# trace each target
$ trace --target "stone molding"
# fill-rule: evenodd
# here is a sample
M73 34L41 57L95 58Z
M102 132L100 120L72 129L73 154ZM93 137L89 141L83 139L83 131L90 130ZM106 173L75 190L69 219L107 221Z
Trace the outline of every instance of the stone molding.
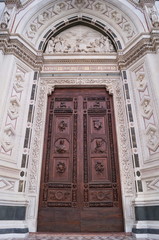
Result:
M32 48L32 51L28 44L24 45L20 39L16 38L12 38L7 34L1 34L0 43L0 50L2 50L4 54L12 54L21 60L34 70L40 71L42 67L44 62L44 57L42 51L36 51L36 50ZM134 62L140 59L145 55L148 53L155 53L159 47L159 36L156 32L156 34L148 35L141 35L140 34L139 39L140 40L136 39L136 43L132 43L132 45L129 45L129 50L127 46L127 48L123 50L124 51L120 50L117 52L118 58L118 62L120 69L125 69L132 65ZM90 59L73 59L73 62L80 63L97 63L101 62L106 63L110 59L103 59L103 56L108 56L105 54L101 54L101 59L99 54L98 59L95 58L93 59L94 54L90 55ZM61 55L59 55L59 59L57 60L57 56L56 54L56 59L51 61L53 61L61 63L71 63L71 59L73 55L68 56L67 58L59 60Z
M40 70L41 67L43 62L42 53L37 52L37 54L33 53L34 52L29 49L29 46L23 44L18 38L12 39L11 38L9 35L10 34L1 34L0 37L0 50L2 50L4 54L12 55L12 54L21 60L25 63L30 67L36 71L36 70Z
M127 52L126 50L122 52L123 51L118 52L118 63L120 67L120 69L125 69L132 65L138 60L140 59L148 53L155 53L159 47L159 35L157 34L155 34L151 36L149 35L146 36L148 37L144 37L139 40L134 46L128 48L130 49Z

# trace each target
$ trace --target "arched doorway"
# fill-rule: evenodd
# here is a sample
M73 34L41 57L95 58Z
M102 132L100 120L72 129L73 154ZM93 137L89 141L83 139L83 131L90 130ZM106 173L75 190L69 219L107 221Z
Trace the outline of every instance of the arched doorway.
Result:
M80 86L86 87L99 87L103 86L108 90L110 94L113 94L113 102L115 114L115 122L117 133L117 139L119 160L121 181L122 194L124 217L125 231L131 231L134 220L132 201L134 197L134 188L133 171L131 159L131 154L129 146L130 142L128 128L124 128L128 125L126 118L126 113L123 86L124 76L118 69L118 54L113 50L121 49L123 42L120 42L112 30L107 31L106 25L96 19L91 18L83 15L79 14L78 17L69 17L65 22L61 21L53 27L53 30L46 29L41 42L39 40L39 50L44 50L43 59L43 66L39 76L39 82L37 96L37 104L34 133L38 135L38 140L35 134L32 141L33 143L33 150L32 148L33 156L31 166L35 167L34 163L40 160L41 164L42 156L42 152L44 140L44 125L46 118L47 94L52 94L52 91L58 87L62 87L67 86L77 88ZM61 51L62 47L57 47L54 41L64 32L70 30L69 27L75 27L81 25L85 27L94 26L89 29L97 32L106 38L111 45L111 51L99 51L91 45L91 41L86 41L86 45L80 50L75 42L71 42L71 48L68 43L63 40L70 40L69 35L64 39L58 41L63 47L63 42L66 42L66 48L63 48L64 52ZM30 192L35 187L39 193L39 189L36 185L36 181L34 180L32 185L30 185ZM37 142L39 142L40 149L38 154L34 155L34 148L37 153ZM40 132L37 126L39 121L39 115L41 119L41 129ZM48 46L51 40L53 44L50 51L48 50ZM36 179L32 170L31 175L32 179ZM37 175L36 173L37 178L40 179L40 169ZM55 52L54 48L59 51ZM89 25L85 23L89 21ZM72 48L73 45L76 48Z

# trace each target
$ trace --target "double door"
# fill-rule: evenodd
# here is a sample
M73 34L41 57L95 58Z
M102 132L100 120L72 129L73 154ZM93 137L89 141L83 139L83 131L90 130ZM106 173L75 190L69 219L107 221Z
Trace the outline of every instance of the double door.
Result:
M65 89L55 89L54 93L48 97L48 103L44 144L42 170L38 219L38 231L43 232L118 232L123 231L123 221L121 197L118 160L113 107L113 100L111 95L103 88L92 89L82 88L76 89L67 88Z

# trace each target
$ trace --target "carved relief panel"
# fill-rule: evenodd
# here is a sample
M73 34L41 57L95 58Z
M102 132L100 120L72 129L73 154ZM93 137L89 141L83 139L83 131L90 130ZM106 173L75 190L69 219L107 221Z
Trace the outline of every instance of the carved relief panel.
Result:
M112 127L112 113L113 115L112 108L111 97L89 97L84 100L84 103L87 102L84 112L84 162L85 160L84 166L85 176L84 180L85 184L85 198L84 197L85 206L89 207L114 206L118 206L118 197L117 180L116 173L117 175L117 170L115 166L117 157L114 152L115 144L114 140L115 138L115 133ZM85 136L87 131L87 137ZM90 184L87 186L88 182Z
M46 137L46 149L44 153L45 162L44 171L44 179L45 185L43 189L43 205L52 206L62 206L64 202L67 202L66 205L71 207L71 185L74 173L76 176L76 168L72 173L73 160L77 161L73 153L73 148L75 148L76 141L73 138L73 133L74 127L76 130L76 123L73 117L74 105L74 98L63 98L57 97L51 98L50 96L48 107L48 115Z

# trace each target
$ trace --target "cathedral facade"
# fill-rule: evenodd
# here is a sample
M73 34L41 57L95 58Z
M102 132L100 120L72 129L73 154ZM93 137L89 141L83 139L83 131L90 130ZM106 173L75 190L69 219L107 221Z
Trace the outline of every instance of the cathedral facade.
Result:
M150 237L159 239L159 86L159 6L158 1L152 0L40 0L6 0L0 2L0 90L1 98L0 105L0 238L11 236L22 237L31 232L41 231L46 232L88 232L93 231L92 226L97 226L96 232L131 232L137 237L141 238ZM101 227L90 219L96 218ZM65 215L74 219L72 223ZM65 218L63 222L59 216Z

